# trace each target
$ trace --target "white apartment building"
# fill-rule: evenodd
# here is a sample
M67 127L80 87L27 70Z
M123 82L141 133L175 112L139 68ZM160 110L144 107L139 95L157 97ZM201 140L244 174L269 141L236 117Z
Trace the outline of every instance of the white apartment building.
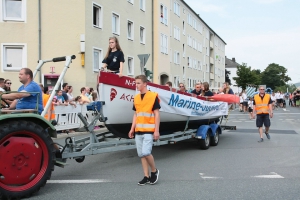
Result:
M144 0L116 0L112 1L102 0L83 0L85 1L73 0L64 1L58 0L44 1L38 0L0 0L0 77L11 79L13 83L12 89L17 90L20 85L18 78L18 73L21 68L27 67L35 70L38 59L49 59L55 57L75 54L77 57L70 66L63 81L74 87L74 94L78 94L81 87L85 86L96 87L97 77L99 69L102 65L102 61L108 49L108 41L109 37L114 36L118 37L122 49L124 53L125 61L123 72L124 76L133 76L142 73L138 54L151 54L145 66L152 66L152 2ZM41 74L34 81L41 82L49 86L54 85L58 77L64 66L63 62L58 63L46 63L43 67Z
M171 81L176 88L181 81L185 84L186 88L193 89L196 82L202 82L206 81L210 84L210 88L219 88L225 79L225 42L199 17L200 16L182 0L155 0L153 5L154 9L153 21L154 25L153 29L155 34L154 39L160 41L154 43L154 82L163 84L167 81Z

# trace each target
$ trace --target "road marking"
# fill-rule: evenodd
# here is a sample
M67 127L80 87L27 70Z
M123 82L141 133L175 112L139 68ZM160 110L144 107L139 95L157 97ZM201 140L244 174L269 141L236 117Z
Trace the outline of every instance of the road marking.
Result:
M86 180L48 180L47 183L63 184L73 183L76 184L91 183L97 183L112 182L112 181L105 179L88 179Z
M199 175L200 175L202 179L223 179L223 177L218 177L208 176L204 176L204 173L199 173Z
M234 122L242 122L240 121L231 121Z
M264 175L252 176L255 178L285 178L283 176L276 174L278 173L272 172L271 171L270 175Z

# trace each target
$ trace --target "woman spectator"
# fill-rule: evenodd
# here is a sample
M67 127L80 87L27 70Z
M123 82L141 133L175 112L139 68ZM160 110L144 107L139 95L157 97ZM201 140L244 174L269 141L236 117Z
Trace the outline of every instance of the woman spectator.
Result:
M122 77L123 66L125 61L124 59L124 55L118 41L117 37L114 36L109 38L109 45L108 50L104 59L102 62L103 64L102 69L107 68L108 71L119 75L119 77Z
M98 99L98 97L97 92L93 91L91 95L92 97L92 102L99 100Z
M209 90L209 86L208 82L204 82L202 85L202 91L201 96L213 96L213 93Z
M223 85L223 87L224 91L223 89L224 94L234 94L233 90L230 88L230 86L228 82L224 82Z
M5 81L4 79L4 84L5 84L3 89L6 91L11 91L11 85L12 83L10 79L6 79Z
M70 102L75 100L74 99L72 92L73 92L73 87L72 86L68 86L68 92L67 93L68 99Z

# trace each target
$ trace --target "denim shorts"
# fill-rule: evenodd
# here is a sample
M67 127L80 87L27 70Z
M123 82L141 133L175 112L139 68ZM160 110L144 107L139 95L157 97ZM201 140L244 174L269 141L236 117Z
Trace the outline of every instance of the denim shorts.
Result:
M153 135L152 133L150 134L135 134L135 139L136 143L137 153L139 157L143 157L151 155L152 148L153 144Z

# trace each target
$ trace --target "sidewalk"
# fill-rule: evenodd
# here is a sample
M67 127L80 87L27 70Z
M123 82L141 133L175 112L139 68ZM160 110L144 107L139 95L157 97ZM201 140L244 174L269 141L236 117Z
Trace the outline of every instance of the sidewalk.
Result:
M87 137L90 133L86 131L82 132L77 132L67 133L69 134L65 133L57 133L57 138L53 138L53 140L67 138L67 137L82 136L87 135ZM108 130L105 126L104 128L100 128L93 131L97 134L98 133L102 133L108 131Z

